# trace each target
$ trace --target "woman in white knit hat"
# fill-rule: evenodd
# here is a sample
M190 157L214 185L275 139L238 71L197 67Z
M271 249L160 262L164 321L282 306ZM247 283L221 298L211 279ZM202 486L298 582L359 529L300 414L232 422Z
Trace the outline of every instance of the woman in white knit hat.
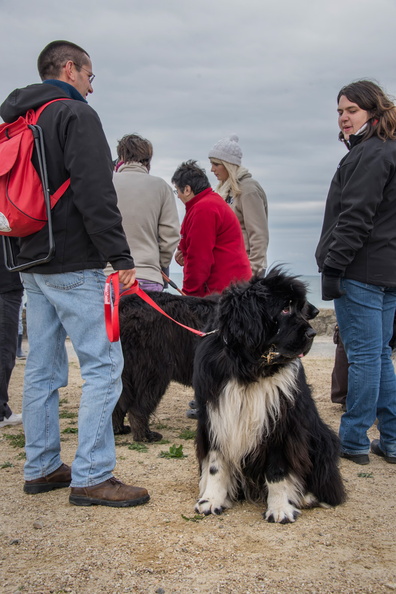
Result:
M246 249L252 269L254 274L264 275L267 267L267 250L269 238L268 227L268 212L267 199L264 191L258 182L254 180L248 170L241 166L242 154L236 134L222 139L216 143L209 153L209 158L212 166L211 170L219 181L216 191L220 194L236 213L242 229Z

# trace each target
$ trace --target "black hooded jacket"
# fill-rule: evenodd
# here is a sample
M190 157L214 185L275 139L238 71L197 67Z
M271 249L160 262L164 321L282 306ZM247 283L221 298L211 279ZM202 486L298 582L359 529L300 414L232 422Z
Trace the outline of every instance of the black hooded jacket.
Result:
M12 122L31 109L36 109L45 103L54 99L65 98L65 101L57 101L45 108L38 121L38 125L43 129L50 194L54 193L64 181L70 178L70 187L51 211L55 243L55 256L50 262L30 268L26 272L49 274L75 271L85 269L102 269L109 261L115 270L132 269L134 265L122 226L122 219L117 204L117 199L112 180L112 162L109 148L98 115L86 102L69 99L67 92L52 84L33 84L13 92L0 107L0 114L5 122ZM22 264L45 256L48 251L48 229L46 225L40 232L20 239L20 252L17 263Z
M351 150L341 161L331 183L327 199L323 225L320 239L316 251L316 259L321 272L325 266L338 270L346 278L379 286L396 287L396 141L390 140L383 141L376 136L365 140L358 136L350 136Z

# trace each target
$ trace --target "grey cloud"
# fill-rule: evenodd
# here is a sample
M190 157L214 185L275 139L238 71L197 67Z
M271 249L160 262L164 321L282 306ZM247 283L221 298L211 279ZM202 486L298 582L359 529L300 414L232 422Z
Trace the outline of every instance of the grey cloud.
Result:
M2 27L0 78L0 97L4 98L15 87L37 82L36 59L40 50L52 39L67 38L81 45L91 54L95 74L94 93L88 101L98 111L114 156L117 140L127 132L140 132L154 143L153 174L163 176L168 182L181 160L196 158L205 167L214 186L216 182L210 171L207 155L210 148L221 137L234 133L238 134L243 152L243 163L262 184L268 195L270 228L270 261L285 261L298 274L316 273L314 250L320 230L328 186L345 149L337 140L336 96L341 86L357 78L375 78L390 92L396 93L394 74L394 28L396 5L393 0L376 0L374 16L372 0L335 0L331 2L282 0L275 3L258 0L195 0L148 0L144 3L128 0L112 3L102 0L53 2L49 0L35 0L33 12L28 0L17 0L13 3L0 0Z

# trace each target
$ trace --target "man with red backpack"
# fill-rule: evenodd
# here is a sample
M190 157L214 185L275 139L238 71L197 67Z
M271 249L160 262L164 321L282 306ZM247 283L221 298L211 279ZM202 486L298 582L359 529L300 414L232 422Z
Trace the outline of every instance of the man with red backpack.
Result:
M122 354L120 342L110 343L107 338L103 313L104 267L108 261L119 274L120 281L128 289L135 280L134 264L124 233L112 179L112 162L109 148L96 112L87 103L86 98L92 91L93 76L91 58L81 47L66 41L54 41L45 47L38 57L38 71L43 82L15 90L0 107L0 115L7 124L48 102L56 100L45 108L37 122L43 132L50 194L54 193L69 178L71 184L52 210L52 224L56 253L48 262L33 266L22 273L23 282L27 295L27 327L30 347L26 365L22 415L26 439L25 492L33 494L71 486L70 503L77 505L102 505L120 507L139 505L149 500L147 489L125 485L112 476L116 461L112 421L112 412L121 392ZM78 356L84 382L79 413L78 447L71 469L61 461L59 423L59 388L67 385L68 363L65 341L68 335ZM20 249L17 264L24 264L40 259L46 251L48 243L48 224L42 230L19 239Z

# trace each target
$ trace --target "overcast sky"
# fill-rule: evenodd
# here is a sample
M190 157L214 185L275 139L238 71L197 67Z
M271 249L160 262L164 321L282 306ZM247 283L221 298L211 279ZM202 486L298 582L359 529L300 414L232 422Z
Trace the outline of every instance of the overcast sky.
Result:
M337 139L336 95L343 85L360 78L376 79L392 96L396 94L395 0L203 0L119 0L112 2L101 0L0 0L1 41L0 80L1 101L15 88L39 81L36 69L36 57L47 43L56 39L66 39L81 45L91 56L95 75L94 94L89 97L89 103L99 114L114 157L117 142L124 134L137 132L151 140L155 148L151 174L162 176L169 182L174 170L183 160L195 158L205 167L213 187L217 182L210 171L207 153L217 140L233 133L238 135L243 154L242 163L262 185L268 196L270 232L269 263L286 263L295 274L316 274L314 254L321 227L325 200L330 182L339 161L345 153L345 148Z

